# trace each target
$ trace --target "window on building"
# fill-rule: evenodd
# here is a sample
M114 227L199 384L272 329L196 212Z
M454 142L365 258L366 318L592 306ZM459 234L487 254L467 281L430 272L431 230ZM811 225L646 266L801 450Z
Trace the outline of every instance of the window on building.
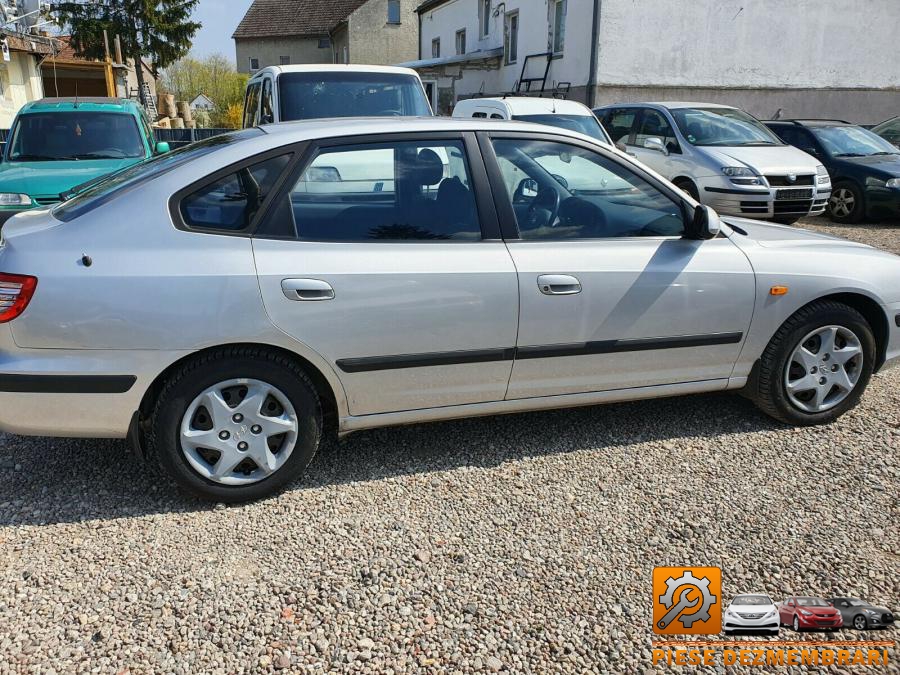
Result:
M331 41L329 37L320 37L318 43L318 48L322 49L326 49L331 47Z
M433 38L431 44L432 58L440 58L440 38Z
M401 24L400 1L398 0L388 0L387 6L388 14L387 22L390 24Z
M456 55L462 55L466 53L466 31L467 30L463 29L456 32L455 47L456 45Z
M286 55L282 55L279 57L279 61L280 65L288 65L292 62L290 56Z
M259 70L259 59L256 57L249 57L249 68L250 72L254 72Z
M491 13L491 0L479 0L479 25L480 35L482 38L489 36Z
M516 63L517 59L517 51L519 20L519 13L517 11L505 14L504 39L504 50L505 62L507 65Z
M565 34L565 23L567 11L567 0L552 0L550 7L551 14L550 18L551 24L551 49L554 54L561 54L564 48Z

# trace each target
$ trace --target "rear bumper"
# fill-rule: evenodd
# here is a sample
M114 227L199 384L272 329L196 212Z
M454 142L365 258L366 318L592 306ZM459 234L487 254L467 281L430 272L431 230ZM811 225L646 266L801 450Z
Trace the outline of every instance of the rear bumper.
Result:
M0 325L0 431L24 435L70 437L93 437L126 438L133 413L139 408L144 394L158 374L171 364L190 352L86 350L24 349L14 345L8 325Z

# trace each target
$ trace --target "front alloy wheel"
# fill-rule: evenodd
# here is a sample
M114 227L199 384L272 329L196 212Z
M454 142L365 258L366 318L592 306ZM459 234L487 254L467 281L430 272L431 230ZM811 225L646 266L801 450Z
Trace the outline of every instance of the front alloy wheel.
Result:
M834 186L828 202L828 208L829 214L833 220L843 223L855 223L860 221L864 210L863 197L860 191L855 185L846 182Z
M793 630L797 632L800 632L800 626L798 617L795 614L793 621Z
M867 622L865 617L861 615L857 615L853 621L854 628L857 630L865 630L867 627Z

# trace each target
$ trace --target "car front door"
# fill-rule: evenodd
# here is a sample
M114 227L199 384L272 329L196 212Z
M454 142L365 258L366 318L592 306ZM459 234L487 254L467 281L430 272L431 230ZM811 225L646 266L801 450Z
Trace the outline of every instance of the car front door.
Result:
M754 275L746 256L725 235L703 241L684 238L684 220L690 207L682 204L680 193L617 156L593 145L548 135L500 133L480 136L492 181L508 247L517 268L520 298L520 316L516 358L507 398L520 398L705 381L705 388L726 387L751 319L755 295Z
M642 108L636 124L636 131L626 143L626 152L669 179L673 179L679 176L688 176L693 173L690 161L685 158L671 122L663 112L650 108ZM654 144L647 148L648 139L658 139L659 144Z
M792 622L794 600L792 598L783 602L779 608L779 620L782 625L788 625Z
M344 386L352 416L503 400L511 372L518 316L518 290L514 266L500 234L482 160L473 134L453 134L389 136L320 142L308 150L254 238L253 245L263 299L271 320L284 332L311 347L331 363Z

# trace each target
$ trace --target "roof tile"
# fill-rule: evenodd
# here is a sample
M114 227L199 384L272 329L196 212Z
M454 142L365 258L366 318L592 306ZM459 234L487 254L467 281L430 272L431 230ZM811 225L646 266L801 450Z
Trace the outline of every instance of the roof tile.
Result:
M318 36L325 35L360 6L368 0L254 0L232 37L237 39L298 36Z

